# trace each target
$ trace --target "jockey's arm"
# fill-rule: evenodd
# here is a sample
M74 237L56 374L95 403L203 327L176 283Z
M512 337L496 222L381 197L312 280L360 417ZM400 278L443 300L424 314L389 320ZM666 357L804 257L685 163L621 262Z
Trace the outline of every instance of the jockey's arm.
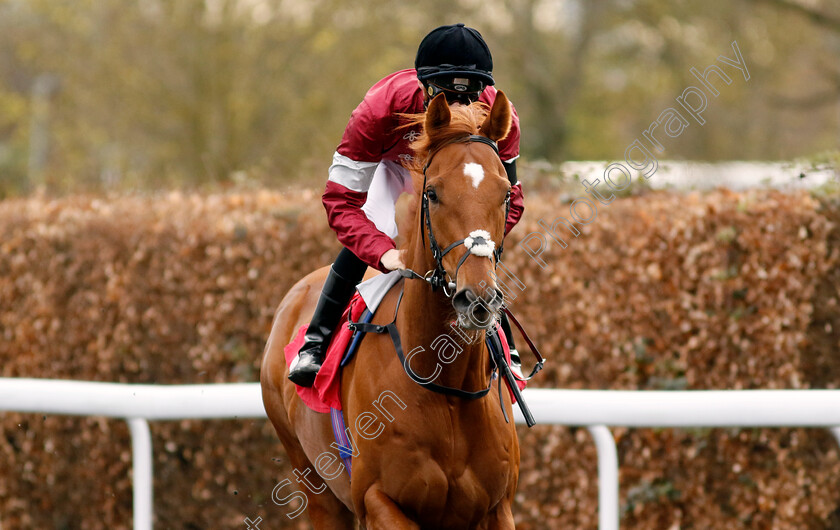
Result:
M329 173L329 177L322 199L327 215L329 225L335 232L340 243L347 248L368 265L386 273L389 269L380 261L384 253L397 247L392 239L378 230L374 224L363 211L362 207L367 199L367 193L377 162L356 162L336 152Z
M514 159L503 163L509 180L511 183L511 192L510 207L505 226L505 235L507 235L520 220L524 211L524 204L521 183L517 180L516 171L516 159Z
M333 162L329 169L329 178L322 199L328 218L329 225L335 232L340 243L352 252L369 266L385 272L390 269L380 261L386 252L396 247L395 242L387 235L381 232L362 210L377 167L382 159L384 137L389 117L380 106L370 106L368 94L352 113L340 143L333 157Z
M512 115L511 128L506 137L498 142L499 152L501 158L509 181L511 185L511 194L510 207L505 226L505 234L507 235L520 220L524 211L524 204L521 184L518 180L516 162L520 154L520 127L518 114L511 103Z

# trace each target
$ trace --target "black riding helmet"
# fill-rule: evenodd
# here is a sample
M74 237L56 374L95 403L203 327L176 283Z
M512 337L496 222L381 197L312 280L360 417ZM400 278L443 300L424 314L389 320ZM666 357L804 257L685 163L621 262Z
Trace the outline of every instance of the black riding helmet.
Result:
M477 99L486 86L495 84L492 75L493 62L489 49L479 31L459 23L454 25L441 26L431 31L420 43L415 62L418 78L423 84L430 99L443 92L449 102L458 101L466 104Z

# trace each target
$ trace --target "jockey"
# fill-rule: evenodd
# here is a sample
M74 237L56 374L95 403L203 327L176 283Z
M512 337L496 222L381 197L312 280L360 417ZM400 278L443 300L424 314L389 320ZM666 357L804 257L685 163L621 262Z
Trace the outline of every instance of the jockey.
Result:
M422 113L432 98L443 92L450 105L481 101L491 106L495 98L491 53L479 32L462 24L434 28L421 42L415 60L415 68L395 72L376 83L353 112L329 169L329 177L322 199L331 227L344 247L331 267L299 354L290 366L289 380L301 386L311 386L321 366L331 335L368 266L386 272L406 267L393 239L398 234L395 219L395 203L401 193L413 191L411 175L402 163L412 161L410 144L421 132L402 128L400 114ZM506 234L518 222L524 209L521 188L517 180L515 160L519 155L519 121L514 109L511 131L498 145L501 158L512 187L510 207L505 229ZM513 347L509 324L503 314L502 325L511 346L512 368L520 375L518 355Z

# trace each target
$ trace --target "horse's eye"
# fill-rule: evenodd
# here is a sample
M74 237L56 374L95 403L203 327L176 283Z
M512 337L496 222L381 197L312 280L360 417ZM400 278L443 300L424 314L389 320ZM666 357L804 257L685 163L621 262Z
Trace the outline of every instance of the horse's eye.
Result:
M435 190L433 188L429 188L426 193L426 194L428 198L431 202L438 202L438 197Z

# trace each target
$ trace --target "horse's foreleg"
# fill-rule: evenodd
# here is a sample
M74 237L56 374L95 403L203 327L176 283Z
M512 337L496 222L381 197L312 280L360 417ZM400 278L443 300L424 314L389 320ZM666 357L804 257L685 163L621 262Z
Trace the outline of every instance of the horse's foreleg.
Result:
M314 494L309 491L307 512L311 523L314 530L352 530L355 528L355 517L339 499L327 488L321 494ZM311 472L310 475L315 475L315 470L310 467Z
M314 530L353 530L355 526L355 516L333 493L325 484L311 464L298 440L294 437L288 424L279 421L274 424L283 445L289 458L290 463L294 469L306 474L308 481L316 491L303 490L307 500L307 506L306 511Z
M305 473L318 493L310 490L303 492L307 499L307 506L306 511L314 530L353 530L355 526L355 518L353 514L333 493L329 488L324 486L323 481L312 466L291 425L286 410L279 388L271 384L270 378L264 377L263 392L263 397L267 413L285 449L292 467L301 473Z
M378 485L374 485L365 492L364 499L364 508L366 513L363 522L367 530L419 530L419 525L406 517L392 499L379 489Z
M489 530L513 530L515 526L514 518L512 512L510 503L507 499L502 501L479 528Z

